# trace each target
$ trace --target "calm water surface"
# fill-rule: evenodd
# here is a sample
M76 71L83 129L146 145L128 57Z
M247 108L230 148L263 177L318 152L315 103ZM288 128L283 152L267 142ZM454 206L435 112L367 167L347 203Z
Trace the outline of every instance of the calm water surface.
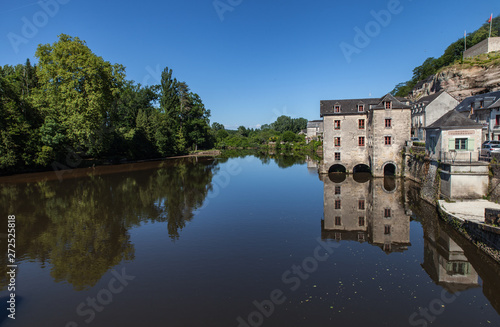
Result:
M61 182L53 172L0 178L1 250L7 254L7 215L16 215L16 252L18 268L16 279L16 320L8 319L6 309L0 317L0 326L235 326L500 326L500 267L438 220L433 208L418 200L418 187L412 183L391 179L372 179L366 176L317 175L313 162L298 158L242 156L233 158L173 160L77 170L63 174ZM7 257L2 254L1 300L8 300Z

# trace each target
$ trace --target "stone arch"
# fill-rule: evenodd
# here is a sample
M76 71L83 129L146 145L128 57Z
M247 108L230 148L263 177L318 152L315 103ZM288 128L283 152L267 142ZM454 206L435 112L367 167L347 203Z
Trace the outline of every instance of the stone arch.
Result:
M346 173L347 171L346 167L340 164L333 164L329 169L328 173Z
M359 165L354 166L353 171L354 174L359 173L371 173L371 170L369 166L365 164L357 164Z
M386 162L383 167L383 170L384 176L396 176L397 170L397 165L393 162Z

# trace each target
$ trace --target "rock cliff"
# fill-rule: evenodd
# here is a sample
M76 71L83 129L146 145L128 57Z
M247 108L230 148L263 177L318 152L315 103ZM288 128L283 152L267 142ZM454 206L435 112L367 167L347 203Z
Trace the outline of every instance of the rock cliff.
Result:
M500 54L492 59L491 57L477 57L471 60L467 60L462 64L456 64L445 68L433 76L417 84L410 95L412 101L417 100L421 97L433 94L444 89L458 100L460 101L467 97L472 95L496 91L500 90Z

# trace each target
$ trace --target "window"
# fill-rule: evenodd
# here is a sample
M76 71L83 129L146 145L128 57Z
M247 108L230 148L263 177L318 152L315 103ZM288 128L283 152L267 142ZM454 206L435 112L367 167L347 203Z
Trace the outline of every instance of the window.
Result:
M467 138L458 138L456 139L455 140L455 149L458 150L466 150L467 148Z
M361 146L365 146L365 137L362 136L358 138L358 145Z
M358 241L363 242L361 241L365 241L365 235L362 233L358 233Z
M392 102L388 101L386 102L385 103L385 109L391 109L392 107Z
M364 105L360 104L359 106L358 104L358 112L363 112L364 110Z
M479 108L483 108L484 104L484 102L482 99L480 102Z
M391 136L386 136L384 137L385 141L385 145L391 145L392 143Z
M334 156L335 154L335 159L336 161L340 161L341 160L341 156L340 152L335 152Z
M365 120L363 119L359 119L358 122L358 128L361 129L365 129Z
M391 128L392 126L392 119L388 118L386 118L385 121L385 127L387 128Z
M391 216L391 209L389 208L385 208L384 211L384 217L386 218L390 218Z
M391 250L391 244L389 243L385 243L383 247L385 252L390 252Z
M339 130L340 130L341 122L340 120L335 120L334 123L334 129Z
M336 195L340 195L341 193L341 186L335 186L335 193Z
M500 115L496 115L495 125L497 126L500 125Z
M359 217L358 220L358 225L360 226L364 226L365 224L365 217Z
M386 235L390 235L391 233L391 225L385 225L384 228L384 234Z
M335 137L334 140L334 144L336 147L340 147L341 146L341 142L340 137Z
M335 209L341 209L341 200L335 200Z
M341 218L340 216L336 216L335 219L335 224L336 226L340 226L341 224Z
M335 105L334 108L334 112L336 113L340 113L340 105Z
M365 210L365 200L359 200L358 203L358 209L361 210Z

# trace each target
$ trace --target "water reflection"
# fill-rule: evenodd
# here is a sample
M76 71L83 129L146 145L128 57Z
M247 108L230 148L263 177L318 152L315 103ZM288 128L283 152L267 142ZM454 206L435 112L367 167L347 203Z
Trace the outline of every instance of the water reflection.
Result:
M359 173L351 175L333 173L323 176L324 190L324 218L322 222L322 239L349 240L361 242L366 242L379 247L387 253L405 251L410 245L410 216L407 212L405 203L401 186L402 181L391 177L372 179L368 173ZM398 185L401 190L397 193Z
M424 234L424 259L422 266L432 280L437 284L441 286L451 293L476 288L482 286L482 291L494 309L500 314L500 273L500 265L452 228L437 217L435 208L423 201L418 201L418 188L412 188L407 192L411 200L414 217L422 223Z
M424 229L424 261L422 266L435 283L445 288L448 292L453 293L466 290L470 288L479 287L478 274L466 257L463 249L442 229L435 230L431 228L429 229Z
M1 184L0 189L0 212L16 213L18 220L16 235L16 254L18 260L31 260L50 265L52 277L58 282L65 281L72 284L77 291L93 286L107 270L125 260L134 260L135 246L130 242L129 229L146 221L167 222L168 235L174 240L179 239L179 232L193 216L193 211L202 206L206 196L210 190L212 178L217 169L214 159L190 159L126 165L75 171L76 176L66 175L62 182L53 179L54 173L46 173L46 178L36 182L17 184ZM1 256L1 288L5 288L6 256ZM2 241L3 253L6 253L6 242ZM0 222L6 225L6 221Z

